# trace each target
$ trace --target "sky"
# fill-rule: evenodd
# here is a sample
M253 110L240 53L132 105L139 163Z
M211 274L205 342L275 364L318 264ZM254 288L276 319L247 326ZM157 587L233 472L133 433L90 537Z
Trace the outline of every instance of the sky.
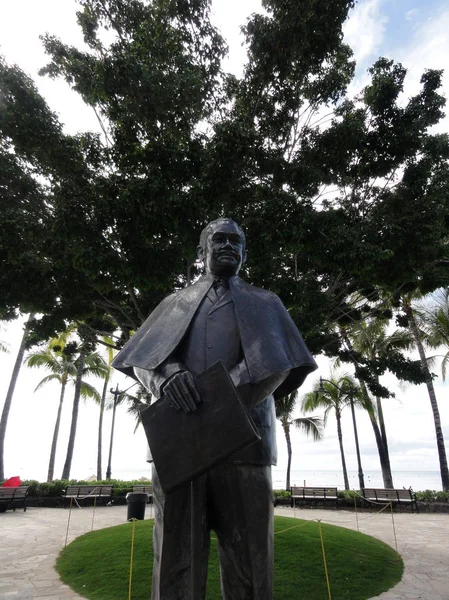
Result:
M353 50L357 65L356 76L349 89L349 96L358 93L368 81L367 70L379 56L385 56L403 64L408 70L403 100L418 91L420 75L428 68L444 69L449 63L449 5L443 0L359 0L344 28L345 40ZM99 129L95 115L65 83L38 76L38 71L47 61L39 36L47 32L62 38L67 43L82 46L82 38L75 19L78 4L72 0L0 0L0 52L9 63L16 63L33 78L52 109L57 112L68 133ZM24 479L46 480L51 440L58 403L59 387L53 383L34 393L35 387L47 372L22 367L9 416L5 447L5 468L7 476L19 475ZM394 478L403 482L399 474L405 471L439 471L430 401L424 385L401 389L392 375L386 375L382 382L397 395L383 402ZM112 477L123 479L149 477L150 471L146 459L146 439L140 427L134 434L135 423L124 407L118 407L112 461ZM214 0L212 17L231 48L223 68L239 75L242 71L245 55L239 28L251 13L260 10L260 1L254 0ZM298 432L293 432L293 468L301 483L311 471L340 470L340 462L334 417L330 416L323 441L317 443L310 441ZM86 478L96 473L98 406L86 402L80 409L71 478ZM20 340L23 319L0 328L0 339L9 343L9 353L0 353L0 410L3 405ZM364 472L379 470L379 463L374 436L367 415L357 411L357 419ZM60 477L64 463L70 425L72 393L69 389L64 406L56 462L55 477ZM445 438L449 441L449 384L438 377L435 383ZM348 469L355 472L357 465L349 409L342 423ZM326 379L330 374L329 361L318 356L319 371L309 377L300 394L310 391L319 374ZM278 442L279 458L276 472L281 473L286 467L286 449L282 429L278 426ZM103 454L103 475L106 469L111 421L111 412L105 415ZM110 387L127 388L133 381L115 373ZM435 128L441 131L449 131L449 116ZM449 73L444 76L444 94L449 98ZM434 489L442 489L437 477ZM101 391L101 381L96 384ZM439 374L438 364L434 371Z

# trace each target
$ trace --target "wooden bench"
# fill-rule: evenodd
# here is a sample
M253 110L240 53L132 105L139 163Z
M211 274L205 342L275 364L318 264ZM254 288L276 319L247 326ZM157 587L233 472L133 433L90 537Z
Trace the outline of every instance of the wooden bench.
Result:
M411 506L412 512L414 507L418 511L416 496L411 489L391 489L369 488L365 488L361 490L361 492L364 499L369 505L371 509L373 503L386 504L386 503L399 504L407 504Z
M152 503L153 501L153 486L150 484L146 485L133 485L133 492L142 493L147 493L148 495L148 503Z
M334 501L337 505L338 497L336 487L297 487L293 486L291 489L292 503L292 507L294 507L298 501L308 502L321 501L325 501L329 500Z
M12 507L14 512L16 509L16 505L22 505L25 512L26 510L26 497L28 492L29 486L19 486L17 487L0 487L0 512L5 512L8 508Z
M64 502L64 508L66 499L74 501L93 499L95 504L99 498L106 505L107 503L112 501L112 495L113 485L104 485L100 484L98 485L76 485L68 486L62 495Z

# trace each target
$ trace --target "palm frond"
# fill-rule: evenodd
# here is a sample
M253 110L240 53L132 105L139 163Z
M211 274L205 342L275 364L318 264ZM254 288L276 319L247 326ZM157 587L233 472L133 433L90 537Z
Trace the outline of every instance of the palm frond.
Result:
M62 383L62 378L60 374L53 373L45 377L39 382L34 391L35 392L42 388L46 384L51 381L57 381L58 383Z
M301 430L302 432L311 437L315 441L321 440L323 436L323 426L324 424L322 419L318 417L312 416L314 417L303 417L295 419L292 422L296 428Z

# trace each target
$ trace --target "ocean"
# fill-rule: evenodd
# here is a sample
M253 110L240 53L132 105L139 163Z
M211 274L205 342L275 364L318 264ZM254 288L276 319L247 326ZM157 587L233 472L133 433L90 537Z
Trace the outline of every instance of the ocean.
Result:
M442 490L441 477L439 471L396 471L392 473L393 477L393 483L395 488L407 488L411 487L414 491L435 490ZM292 470L290 478L291 485L304 486L331 486L344 490L344 483L342 471L334 470ZM381 471L364 471L364 479L366 487L373 487L384 488ZM286 470L273 467L272 473L273 483L273 489L285 489L286 477ZM348 471L349 484L351 489L359 489L359 484L357 471Z

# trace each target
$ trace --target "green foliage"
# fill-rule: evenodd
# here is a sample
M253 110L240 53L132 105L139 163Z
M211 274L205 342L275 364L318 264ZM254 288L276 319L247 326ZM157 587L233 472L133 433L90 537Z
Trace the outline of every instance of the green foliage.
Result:
M68 485L114 485L113 492L113 496L118 497L124 497L130 491L132 491L133 485L142 485L142 480L132 480L128 481L112 479L110 480L94 481L76 480L56 479L51 482L44 482L40 483L35 480L23 480L22 485L30 485L29 495L36 497L43 497L60 498ZM147 485L151 484L151 481L146 482Z
M399 555L389 546L371 537L343 528L322 524L327 563L334 600L343 600L347 598L369 599L394 586L402 577L403 563ZM57 560L56 567L61 579L75 590L91 600L119 600L128 594L129 554L123 548L131 548L132 525L128 524L92 532L79 537L63 550ZM274 600L296 600L301 597L311 600L321 600L327 596L326 578L324 571L319 529L317 523L275 516L274 591ZM152 520L135 522L135 538L133 569L133 597L145 598L149 597L151 586L152 547ZM216 537L212 536L206 600L219 600L221 596Z
M253 13L243 28L248 56L243 76L238 78L221 71L227 46L209 20L210 1L83 0L77 18L86 44L74 48L51 34L42 39L50 61L41 73L65 80L97 114L104 135L85 133L69 136L21 68L0 63L0 153L1 191L7 201L0 204L0 225L6 236L0 242L1 288L7 290L0 306L0 316L11 318L32 308L44 316L34 322L35 341L54 335L66 321L82 320L97 335L111 334L119 348L158 302L173 289L186 284L198 273L194 255L199 232L206 221L225 213L241 222L248 235L250 259L244 275L253 283L278 293L301 329L312 352L337 356L342 344L339 328L384 310L378 300L387 293L396 296L408 288L427 292L447 283L449 204L449 137L428 132L442 117L441 71L426 70L416 95L402 101L406 72L403 66L381 57L369 70L370 82L356 99L344 96L355 71L351 50L343 43L342 27L353 0L264 0L264 14ZM416 368L393 351L384 361L365 364L361 373L371 383L380 367L417 382ZM357 291L361 301L351 301Z
M449 492L430 490L421 491L415 492L416 497L418 501L434 503L435 502L449 502Z
M354 490L339 490L337 493L338 498L352 499L356 498L355 499L359 500L360 498L360 493Z
M273 490L273 498L291 498L291 492L286 490L280 489L282 490Z

